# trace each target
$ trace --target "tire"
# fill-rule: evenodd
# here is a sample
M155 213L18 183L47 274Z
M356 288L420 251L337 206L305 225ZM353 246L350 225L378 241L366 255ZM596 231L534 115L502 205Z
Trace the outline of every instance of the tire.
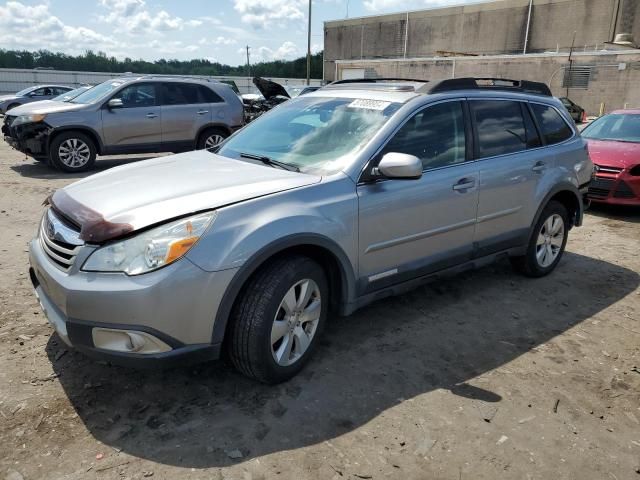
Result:
M97 155L96 147L92 139L84 133L76 131L68 131L60 134L55 137L50 146L50 162L57 168L65 172L70 173L80 172L88 170L93 167Z
M569 226L569 217L566 207L557 201L550 201L545 207L533 228L531 237L525 255L510 258L511 262L515 269L529 277L540 277L550 274L556 267L564 252L568 236Z
M223 129L219 128L209 128L200 134L197 140L196 145L197 150L210 149L214 147L229 136L228 132Z
M329 305L329 291L325 274L321 266L309 258L301 255L294 255L275 260L259 270L245 286L231 314L228 336L228 353L234 367L246 376L268 384L276 384L290 379L302 369L311 356L324 326ZM295 304L294 312L302 310L302 314L287 315L286 308ZM302 308L304 291L310 292L309 301L306 308Z

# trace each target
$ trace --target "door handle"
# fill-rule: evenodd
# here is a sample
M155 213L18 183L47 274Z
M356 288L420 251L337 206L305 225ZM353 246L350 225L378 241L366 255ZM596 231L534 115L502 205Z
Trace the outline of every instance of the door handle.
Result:
M532 171L537 172L541 172L546 169L546 163L542 161L539 161L532 167Z
M452 187L454 191L462 191L467 190L475 186L475 180L471 179L463 178L456 183Z
M154 113L148 113L146 116L146 117L151 119L156 118L157 118L158 115Z
M209 113L209 111L207 110L201 110L196 113L199 115L203 115Z

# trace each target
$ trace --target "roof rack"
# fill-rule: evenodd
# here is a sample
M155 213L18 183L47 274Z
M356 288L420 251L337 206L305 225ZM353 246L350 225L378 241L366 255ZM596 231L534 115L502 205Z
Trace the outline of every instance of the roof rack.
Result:
M137 76L137 78L151 79L155 78L166 79L188 79L202 81L217 83L221 83L219 80L203 76L190 75L170 74L148 74L144 75ZM135 77L137 75L132 75Z
M355 83L374 83L390 81L418 82L423 83L429 82L428 80L420 79L398 78L384 77L386 78L370 78L348 79L338 80L330 83L329 85L333 85Z
M444 80L434 85L429 91L429 93L441 93L456 90L471 90L480 89L510 91L529 93L547 96L552 96L552 92L547 85L543 83L524 80L517 80L498 78L478 78L468 77L466 78L459 78Z

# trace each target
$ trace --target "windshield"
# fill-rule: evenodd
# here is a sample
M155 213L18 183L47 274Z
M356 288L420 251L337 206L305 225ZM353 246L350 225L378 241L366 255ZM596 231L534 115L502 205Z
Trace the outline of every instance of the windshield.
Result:
M15 96L24 96L37 88L38 87L29 87L27 88L22 90L16 93Z
M98 85L92 88L72 99L70 103L77 103L88 104L97 102L122 85L125 82L116 80L109 80Z
M593 122L583 130L582 136L586 138L598 140L610 140L626 142L640 142L640 114L610 114L599 118Z
M316 97L302 97L284 103L251 123L223 144L217 153L226 157L240 158L242 154L266 157L299 169L304 172L323 174L335 173L343 168L352 160L354 154L361 150L392 114L400 108L401 104L374 100Z
M57 96L52 99L52 100L56 101L60 101L67 102L72 99L76 97L80 94L92 87L80 87L75 89Z

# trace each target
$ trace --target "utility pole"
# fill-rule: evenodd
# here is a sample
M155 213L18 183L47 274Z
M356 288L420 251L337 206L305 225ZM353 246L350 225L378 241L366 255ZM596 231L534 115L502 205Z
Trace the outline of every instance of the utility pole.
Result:
M250 77L251 77L250 66L250 56L249 49L250 51L250 46L247 45L246 48L247 67L247 76Z
M572 55L575 43L576 31L574 31L573 34L572 42L569 54L569 66L567 79L566 84L566 97L569 97L569 91L570 85L572 81L572 62L573 64Z
M349 16L349 0L346 0L346 14L345 18L348 18Z
M312 6L312 0L308 0L308 37L307 60L307 67L306 84L310 86L310 81L311 59L311 28Z

